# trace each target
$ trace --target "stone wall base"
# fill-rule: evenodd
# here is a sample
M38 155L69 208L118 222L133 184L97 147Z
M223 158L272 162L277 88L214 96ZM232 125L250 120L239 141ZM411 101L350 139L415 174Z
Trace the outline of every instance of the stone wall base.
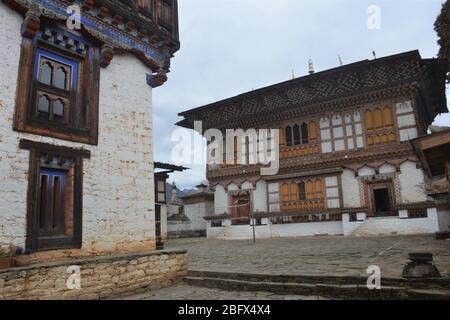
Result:
M96 257L66 261L51 262L22 267L0 270L0 299L33 299L48 300L53 299L57 300L86 299L106 299L139 293L172 285L182 280L187 275L187 252L183 250L166 250L131 254Z
M206 237L206 229L204 230L184 230L172 231L168 232L168 239L172 239L189 238L202 237Z

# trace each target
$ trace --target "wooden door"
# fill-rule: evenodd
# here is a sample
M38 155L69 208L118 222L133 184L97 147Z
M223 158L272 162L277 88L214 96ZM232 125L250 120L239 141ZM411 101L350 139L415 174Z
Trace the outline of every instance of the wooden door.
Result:
M232 198L231 208L232 224L235 225L249 225L250 223L250 200L248 196L235 196L233 197Z

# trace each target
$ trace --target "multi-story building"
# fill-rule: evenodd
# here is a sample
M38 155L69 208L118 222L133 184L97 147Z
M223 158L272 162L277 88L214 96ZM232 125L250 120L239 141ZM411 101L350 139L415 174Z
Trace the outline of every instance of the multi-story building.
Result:
M363 61L316 73L267 87L181 113L184 118L178 125L193 129L195 121L202 121L203 130L215 128L225 133L225 129L279 129L279 169L277 174L266 176L260 174L261 165L233 164L207 166L207 178L215 190L215 215L208 218L208 236L226 238L247 238L253 235L253 224L257 237L328 235L356 235L436 232L439 228L439 214L425 191L426 176L410 140L427 134L427 129L438 114L447 112L445 89L445 62L438 59L422 59L417 50L383 58ZM236 145L244 145L249 141L242 141Z
M167 284L182 275L161 266L169 259L185 269L185 261L175 253L156 253L155 196L153 168L152 89L166 82L172 56L179 49L177 0L3 0L0 7L0 248L17 248L16 264L30 265L20 271L0 271L0 294L1 298L88 297L106 296L140 286ZM70 292L65 286L66 270L63 266L68 262L91 270L83 275L83 284L91 289ZM162 276L158 279L144 278L146 269L156 270ZM116 269L127 265L134 260L132 270L140 271L128 276L126 268ZM59 261L44 267L34 262ZM111 279L112 274L122 274L121 278ZM75 260L95 256L97 260ZM137 262L137 251L142 259Z

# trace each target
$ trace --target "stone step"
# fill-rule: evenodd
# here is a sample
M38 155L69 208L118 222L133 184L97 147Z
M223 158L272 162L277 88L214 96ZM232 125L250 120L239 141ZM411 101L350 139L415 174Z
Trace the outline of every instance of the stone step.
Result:
M240 280L212 277L200 277L186 276L185 280L189 285L212 288L217 288L222 290L253 291L259 291L285 295L320 296L328 298L343 299L402 299L421 300L425 299L430 300L450 300L450 291L429 290L409 289L402 287L382 286L381 290L369 290L365 285L351 284L324 284L302 283L279 282L257 281Z
M222 272L194 270L189 270L188 276L196 278L210 278L225 279L243 281L259 282L282 283L312 284L323 285L356 285L366 287L367 281L367 277L357 276L339 276L299 275L287 275L265 274L242 273ZM386 278L382 276L381 283L382 286L424 290L436 290L450 293L450 278L446 277L441 278L423 279Z

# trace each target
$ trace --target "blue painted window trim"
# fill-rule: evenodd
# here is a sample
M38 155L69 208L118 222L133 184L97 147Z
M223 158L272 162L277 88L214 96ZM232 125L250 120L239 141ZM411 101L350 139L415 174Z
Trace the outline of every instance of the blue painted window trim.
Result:
M35 60L34 75L36 80L39 81L39 69L41 57L44 57L69 66L72 68L70 83L71 81L71 89L77 90L78 80L78 62L60 56L49 52L40 48L37 48L35 54Z

